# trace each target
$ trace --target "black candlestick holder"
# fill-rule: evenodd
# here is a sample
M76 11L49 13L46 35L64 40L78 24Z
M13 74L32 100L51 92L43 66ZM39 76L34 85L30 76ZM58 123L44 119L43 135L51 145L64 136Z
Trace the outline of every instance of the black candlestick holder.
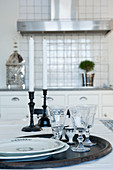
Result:
M36 125L34 125L33 117L34 111L34 107L35 103L33 102L34 98L34 92L29 92L29 96L30 102L27 104L29 104L30 116L30 125L23 128L22 127L22 131L27 132L33 132L40 131L42 128L40 126Z
M47 106L46 103L47 89L43 89L43 93L44 99L43 104L42 108L43 106L43 116L39 119L38 124L40 127L50 127L51 126L50 121L50 120L47 115L47 108L46 110Z

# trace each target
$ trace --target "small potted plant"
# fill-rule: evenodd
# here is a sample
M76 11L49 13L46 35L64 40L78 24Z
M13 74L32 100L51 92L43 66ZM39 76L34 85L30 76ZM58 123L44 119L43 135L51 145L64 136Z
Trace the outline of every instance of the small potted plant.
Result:
M87 73L94 70L95 63L93 61L85 60L86 61L81 61L80 65L79 63L79 68L85 71L85 73L82 73L82 82L83 86L93 86L94 74L95 73Z

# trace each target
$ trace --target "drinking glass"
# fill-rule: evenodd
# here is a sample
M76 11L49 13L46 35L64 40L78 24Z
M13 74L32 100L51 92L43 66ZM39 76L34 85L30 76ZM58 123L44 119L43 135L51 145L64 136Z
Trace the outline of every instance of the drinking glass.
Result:
M93 142L90 140L90 127L91 129L94 123L94 119L96 112L96 110L97 106L95 105L88 105L89 109L90 109L88 119L88 126L86 128L85 133L85 137L86 137L84 142L82 143L86 146L93 146L97 144Z
M90 148L84 146L83 143L84 138L83 137L83 133L86 128L88 123L89 107L86 105L80 105L82 106L77 106L69 108L72 118L73 125L76 130L78 130L78 136L77 141L78 139L78 144L76 148L76 146L72 146L71 149L72 151L77 152L83 152L90 151Z
M70 144L74 144L73 138L76 132L74 128L69 126L70 127L67 127L65 128L66 134L68 138L68 142L66 143Z
M49 107L49 112L51 124L52 131L55 139L60 139L60 137L61 137L64 126L66 114L67 112L67 108L63 106L49 106L48 109Z

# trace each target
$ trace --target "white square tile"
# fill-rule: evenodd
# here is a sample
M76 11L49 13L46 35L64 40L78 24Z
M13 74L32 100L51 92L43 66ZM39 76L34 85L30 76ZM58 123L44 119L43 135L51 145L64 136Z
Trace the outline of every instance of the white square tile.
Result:
M19 13L22 13L23 14L27 12L26 7L25 5L24 7L20 7L19 9Z
M101 50L101 56L106 57L108 56L108 51L106 50Z
M101 48L100 49L100 44L98 43L96 44L94 44L94 49L96 50L100 50Z
M39 20L43 19L42 18L42 15L40 14L35 13L34 15L34 19Z
M95 13L94 12L93 19L97 20L95 19L100 19L101 18L101 14L99 13Z
M26 2L28 1L24 0L19 0L19 5L22 6L26 6L28 4Z
M107 13L108 10L106 6L101 6L101 13Z
M99 64L96 64L94 69L96 73L97 72L100 72L101 69Z
M79 0L79 6L85 6L86 4L86 0Z
M43 14L42 12L42 20L49 20L50 19L50 15L48 14Z
M106 64L108 61L108 57L106 56L102 56L101 59L101 64Z
M108 72L108 65L104 64L106 65L101 65L101 71L104 72Z
M78 58L79 54L79 53L78 49L76 52L75 50L71 52L72 57L74 57Z
M101 50L107 50L108 48L108 44L106 43L101 43Z
M79 14L87 13L86 12L86 7L84 5L83 7L79 7Z
M19 16L19 20L27 20L27 14L20 13Z
M79 51L79 56L82 57L83 60L86 56L86 51L84 50L85 51L81 50L83 51ZM79 61L80 61L80 60L79 59Z
M27 9L27 13L30 14L34 13L34 7L32 7L28 6Z
M96 77L94 83L95 87L101 87L101 84L100 79L96 79Z
M101 0L93 0L93 5L96 6L100 6L101 2Z
M49 6L50 4L50 0L42 0L42 6Z
M102 19L108 19L108 13L102 13L101 18Z
M86 50L86 44L82 43L80 43L79 46L79 50Z
M87 6L86 9L86 13L90 13L89 14L93 13L93 7L91 6Z
M34 4L34 0L27 0L27 5L29 6L33 6Z
M79 46L79 44L77 43L73 43L72 46L72 50L78 50Z
M44 6L43 5L42 10L43 15L44 13L48 14L49 12L49 11L48 7Z
M99 72L95 72L95 79L100 79L101 76Z
M104 72L102 72L100 73L101 79L107 80L108 76L108 73Z
M95 15L96 13L100 13L100 7L95 7L93 8L94 14Z
M35 19L34 16L34 14L30 13L32 14L27 14L27 18L28 20L32 20Z
M40 15L42 11L41 7L37 6L35 6L34 9L35 13L40 13Z
M107 6L108 4L108 0L101 0L101 6Z
M86 19L86 14L84 13L80 13L79 15L79 19L82 19L80 20L85 19Z
M108 83L108 80L103 79L102 81L102 79L100 80L101 86L101 87L105 87L103 86L108 85L109 81Z
M86 13L86 19L90 19L88 20L93 19L93 16L95 16L91 13Z
M41 1L43 0L34 0L34 5L39 6L41 6Z
M86 6L93 6L93 0L86 0Z

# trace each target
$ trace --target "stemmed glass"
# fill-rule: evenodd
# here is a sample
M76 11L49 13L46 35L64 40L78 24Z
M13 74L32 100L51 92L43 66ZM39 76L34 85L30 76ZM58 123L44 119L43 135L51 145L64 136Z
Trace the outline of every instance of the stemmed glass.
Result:
M61 137L64 126L66 114L67 112L67 107L61 106L49 106L48 109L49 107L49 112L51 124L52 131L55 139L60 139L60 137Z
M76 132L74 128L72 127L67 127L65 128L66 134L67 136L69 141L66 143L70 144L74 144L73 139L74 136Z
M96 112L96 110L97 106L95 105L88 105L89 109L90 109L88 119L88 126L86 128L85 133L85 137L86 137L84 142L82 143L86 146L93 146L97 144L93 142L89 139L90 137L90 127L91 129L94 123L94 119Z
M79 152L83 152L90 151L90 148L84 146L83 143L84 138L83 137L83 133L86 128L88 123L89 107L86 105L83 105L79 106L71 107L69 108L72 118L73 125L76 131L77 129L78 131L78 139L77 137L78 142L78 146L76 147L77 146L72 146L71 149L72 151Z

